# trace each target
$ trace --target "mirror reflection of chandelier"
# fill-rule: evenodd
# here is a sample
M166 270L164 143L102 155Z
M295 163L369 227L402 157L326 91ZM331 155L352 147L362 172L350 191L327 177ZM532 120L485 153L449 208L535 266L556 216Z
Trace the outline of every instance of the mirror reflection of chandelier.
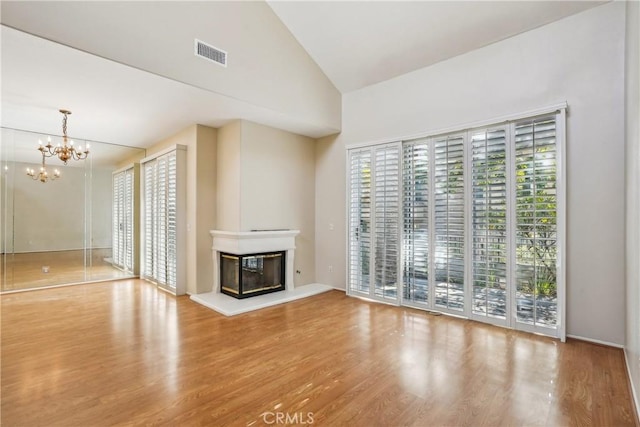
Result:
M89 153L89 144L86 145L86 149L84 151L81 146L74 147L74 142L68 139L67 132L67 118L72 112L68 110L63 109L59 110L63 115L62 130L63 128L63 143L54 147L51 142L51 138L48 137L46 146L40 140L38 149L43 153L43 162L45 157L51 157L56 156L67 165L69 159L82 160L86 159Z
M54 180L60 177L60 171L56 168L52 176L49 175L45 165L45 157L43 152L42 159L42 165L37 175L33 168L27 168L26 172L28 176L29 176L34 180L38 180L45 184L49 180Z

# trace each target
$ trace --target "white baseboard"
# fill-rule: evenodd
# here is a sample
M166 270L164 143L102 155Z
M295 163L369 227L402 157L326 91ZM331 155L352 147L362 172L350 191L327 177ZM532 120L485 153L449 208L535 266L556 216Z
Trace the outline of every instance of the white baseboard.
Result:
M332 289L339 291L344 292L346 293L346 289L340 288L333 286L332 287L331 285Z
M632 398L638 419L640 419L640 404L634 383L632 379L628 356L626 348L624 350L624 356L629 382L631 388Z
M580 336L567 334L566 337L593 343L607 346L617 348L624 349L624 345L619 344L600 340L583 337Z

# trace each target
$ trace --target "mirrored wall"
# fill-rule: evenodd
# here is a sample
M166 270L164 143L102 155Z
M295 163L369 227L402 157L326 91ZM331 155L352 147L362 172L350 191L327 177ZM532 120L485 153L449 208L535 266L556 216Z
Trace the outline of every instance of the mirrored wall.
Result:
M114 221L114 173L144 157L145 149L89 141L90 153L85 160L70 159L66 165L56 156L45 158L45 178L41 173L42 155L38 148L40 140L46 145L49 137L54 147L63 140L59 137L12 129L2 128L0 148L1 179L0 186L0 275L2 292L39 288L51 286L133 277L138 272L118 265L113 260L114 233L121 225ZM86 148L88 141L74 140L75 146ZM27 170L34 172L28 176Z

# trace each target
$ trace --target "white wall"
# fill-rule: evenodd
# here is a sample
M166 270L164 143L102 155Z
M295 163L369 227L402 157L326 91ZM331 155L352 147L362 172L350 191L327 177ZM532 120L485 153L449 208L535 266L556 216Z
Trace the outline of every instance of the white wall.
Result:
M389 140L521 112L565 101L569 103L567 154L567 233L567 334L619 344L624 344L624 151L623 116L624 30L625 4L613 2L420 70L347 94L343 98L343 130L341 136L320 139L317 148L316 189L316 258L317 280L344 289L346 279L345 170L345 145L362 142ZM334 273L327 271L330 264Z
M626 279L626 314L626 356L637 410L640 409L640 403L638 399L640 391L640 2L630 0L627 4L626 37L626 127Z

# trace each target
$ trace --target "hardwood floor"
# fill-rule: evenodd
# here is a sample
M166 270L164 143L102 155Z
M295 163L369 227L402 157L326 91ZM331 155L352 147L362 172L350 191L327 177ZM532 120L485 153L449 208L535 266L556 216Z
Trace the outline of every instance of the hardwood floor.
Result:
M112 249L92 249L85 262L85 250L77 250L7 254L0 254L0 291L10 291L39 288L48 286L102 280L115 280L132 276L133 275L113 267L113 265L105 260L111 256ZM49 271L45 273L41 268L48 265Z
M616 426L637 425L628 387L622 350L571 340L564 344L551 339L420 311L364 302L335 291L228 319L183 297L176 298L139 279L119 281L2 295L1 425L5 426L210 425L256 426L285 424L337 426L452 426L537 425Z

